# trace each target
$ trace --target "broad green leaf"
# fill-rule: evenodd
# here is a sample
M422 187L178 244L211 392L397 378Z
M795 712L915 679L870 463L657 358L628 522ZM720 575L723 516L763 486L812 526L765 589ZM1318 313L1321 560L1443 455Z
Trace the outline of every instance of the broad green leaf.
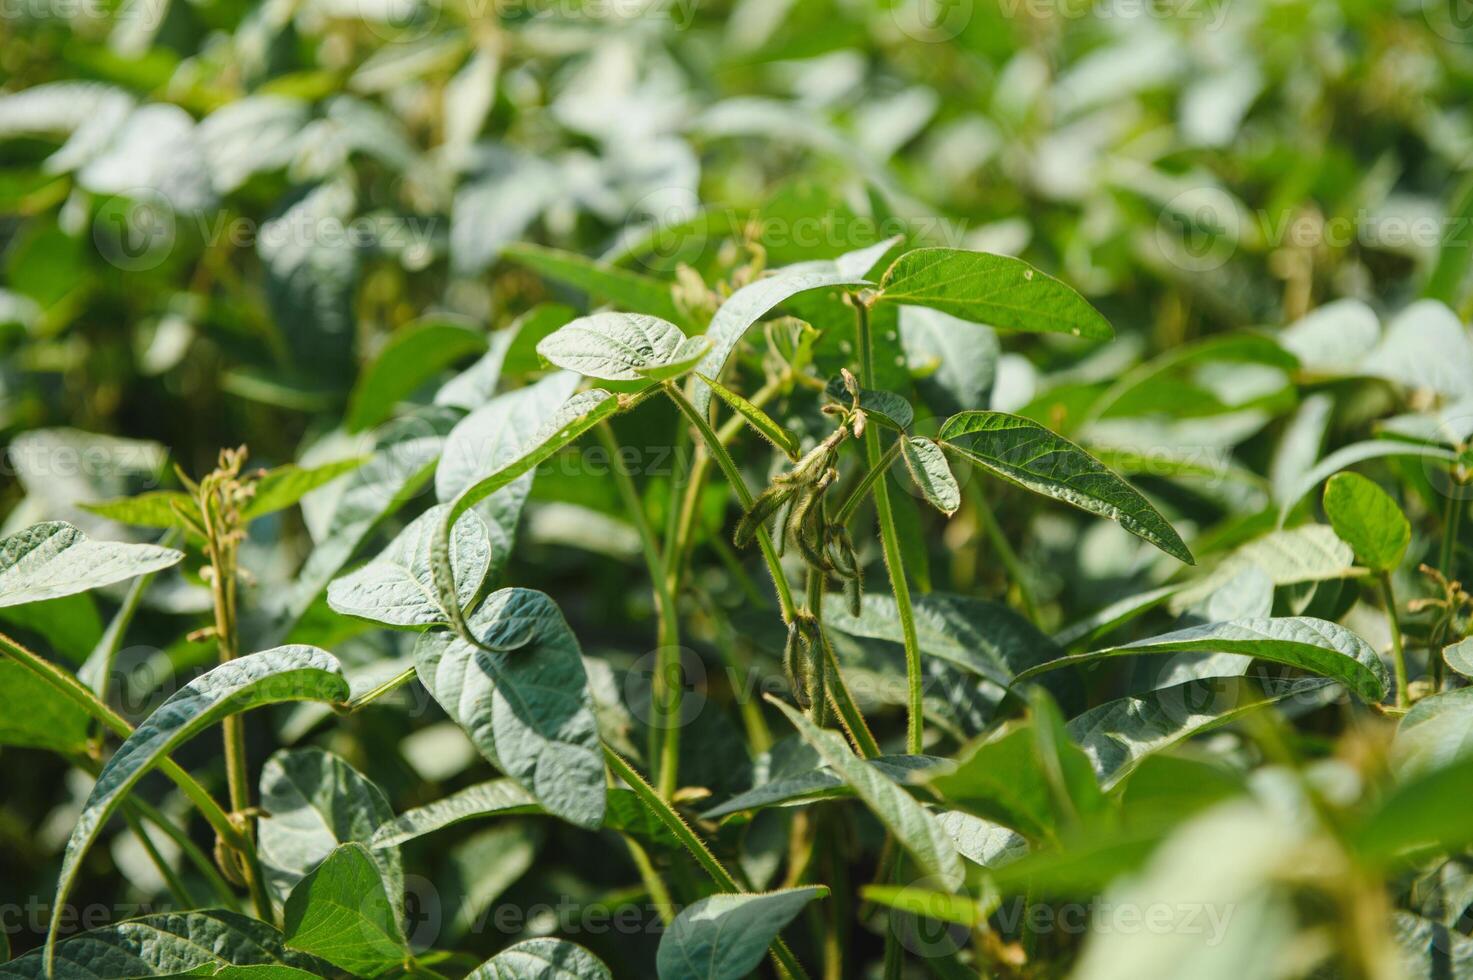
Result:
M780 702L774 702L789 719L809 745L816 749L822 759L856 794L910 855L923 875L934 876L941 887L954 891L962 883L964 872L954 844L932 814L896 783L853 753L843 737L835 732L820 729L799 712Z
M720 399L745 419L757 432L794 461L800 458L801 448L797 439L760 408L712 378L698 373L699 380L711 388Z
M1107 791L1126 777L1151 753L1159 752L1192 737L1233 722L1256 709L1290 699L1308 701L1314 694L1334 690L1332 682L1323 679L1247 683L1241 677L1200 678L1147 693L1106 702L1067 722L1068 732L1089 758L1099 779Z
M399 627L415 628L451 622L435 597L430 561L431 541L448 506L444 504L431 508L408 525L379 555L362 567L328 584L327 604L336 612ZM480 590L492 563L492 545L484 522L474 510L463 514L455 526L450 552L461 608L469 607Z
M399 918L398 905L386 892L383 879L368 850L360 843L348 843L337 848L293 889L286 902L283 917L286 942L292 948L308 952L356 976L374 977L402 965L410 955Z
M771 778L701 814L703 819L714 820L736 813L759 810L771 807L802 804L820 800L842 798L853 794L844 780L829 767L815 765L796 772L787 773ZM895 783L904 784L920 780L926 772L947 765L946 760L930 756L896 755L864 760L871 766Z
M538 465L619 410L619 398L601 388L573 394L534 429L512 430L510 426L504 427L499 438L489 446L482 449L484 465L471 483L458 491L432 539L431 562L436 595L458 630L462 627L462 612L458 603L454 572L449 556L451 528L467 510L535 470Z
M1303 369L1317 374L1342 375L1353 373L1367 353L1374 348L1381 333L1380 323L1375 311L1360 300L1342 299L1321 306L1279 332L1281 346L1296 357Z
M920 648L925 655L945 659L1005 689L1022 670L1061 656L1063 651L1021 615L1006 606L981 599L943 593L930 593L913 596L914 619ZM904 641L894 597L873 593L864 595L859 617L851 616L843 596L831 595L824 599L824 626L850 635L900 644Z
M56 949L54 980L115 980L122 977L155 977L193 975L218 975L223 968L260 966L280 969L311 966L310 959L285 948L281 934L268 924L232 911L214 910L157 913L91 930L61 942ZM37 949L11 962L0 964L0 978L38 980L46 976L43 950Z
M173 566L185 557L181 552L152 545L93 541L71 524L58 521L38 524L0 540L0 607L19 605L75 594Z
M718 309L706 333L711 343L711 350L697 367L697 377L692 390L692 401L700 412L708 411L712 397L712 389L700 380L700 375L720 380L725 365L751 326L773 309L785 301L808 291L845 286L857 287L868 284L861 276L840 270L815 271L799 266L789 270L780 269L737 290Z
M989 253L946 248L920 248L901 255L884 274L876 301L931 308L971 322L1008 330L1065 333L1093 339L1110 339L1114 334L1108 322L1074 289L1018 259Z
M1464 687L1432 695L1416 702L1398 724L1396 735L1391 747L1391 757L1398 773L1403 777L1416 773L1452 765L1460 757L1473 754L1473 688Z
M54 908L63 909L83 859L109 818L140 779L178 746L225 717L268 704L306 700L336 702L347 699L349 689L338 662L324 651L304 646L285 646L228 661L187 683L167 700L129 736L103 768L74 827L63 858ZM60 911L52 916L47 942L47 951L54 951Z
M58 693L56 688L19 663L7 658L0 661L0 745L47 749L68 754L84 754L88 739L91 716L74 702Z
M371 457L364 456L346 459L315 466L305 467L289 464L266 470L255 484L254 494L243 510L244 519L251 520L279 511L295 504L308 493L364 465Z
M1034 840L1048 839L1056 831L1054 806L1042 767L1037 758L1031 724L1022 723L978 740L961 750L955 770L940 770L931 779L931 786L941 794L948 805L996 822ZM1061 757L1067 770L1072 770L1081 783L1086 774L1091 782L1094 777L1088 760L1078 748L1070 746Z
M360 376L352 391L343 425L348 432L361 431L379 423L392 415L398 402L411 394L442 371L458 361L487 351L487 336L471 324L436 315L408 324L394 332L372 362Z
M903 457L913 480L930 504L948 516L954 514L961 506L961 490L942 449L934 442L928 439L901 435Z
M466 976L466 980L613 980L612 974L604 963L583 947L556 938L537 938L520 942L503 951Z
M545 810L582 827L595 828L602 824L607 803L602 748L579 644L555 603L543 593L522 589L505 589L492 594L469 618L466 625L478 647L446 630L423 633L414 650L420 680L453 720L466 730L479 750L502 771L532 793Z
M570 284L599 299L606 300L624 309L673 321L683 320L673 300L670 285L616 266L590 259L578 254L529 244L513 244L502 249L503 257L533 270L546 277Z
M1375 571L1391 571L1399 565L1410 543L1412 529L1396 502L1371 480L1351 471L1337 474L1327 482L1323 500L1326 514L1337 535L1351 546L1358 557Z
M1459 642L1443 647L1442 656L1448 667L1467 678L1473 678L1473 636Z
M718 894L699 900L681 911L661 937L656 960L658 980L741 980L751 975L763 960L768 947L812 900L828 896L828 888L821 886L811 886L758 894Z
M1384 697L1390 681L1386 669L1376 652L1363 639L1338 624L1309 617L1255 618L1207 624L1088 653L1061 658L1023 672L1016 679L1018 683L1063 667L1094 663L1109 657L1179 652L1234 653L1292 666L1339 681L1363 698L1375 702Z
M588 377L616 381L640 380L668 368L687 368L703 356L705 343L699 338L688 338L676 325L658 317L641 314L606 312L575 319L542 340L537 347L538 354L556 366Z
M1473 342L1462 319L1446 305L1437 301L1423 300L1414 303L1398 313L1388 324L1376 348L1369 352L1360 364L1361 373L1383 378L1414 388L1427 389L1453 399L1464 398L1473 395Z
M1027 840L1009 828L961 811L936 811L936 820L951 837L959 853L968 860L982 867L999 867L1028 853Z
M369 843L376 848L395 846L467 820L496 815L532 814L542 812L535 798L515 780L503 778L473 785L427 805L407 811L379 828Z
M260 777L261 805L268 815L258 823L258 848L269 887L283 901L305 876L309 874L343 843L369 843L380 829L393 821L393 810L380 788L337 755L315 748L280 750L267 760ZM385 845L371 852L387 892L396 907L403 901L403 871L398 849Z
M665 363L640 367L637 372L642 379L657 382L670 381L693 372L709 351L710 343L704 336L689 337L673 352Z
M132 496L92 503L86 502L78 504L82 509L116 522L135 526L165 529L178 526L180 522L176 514L175 507L183 508L187 514L197 514L197 507L193 500L184 492L169 490L153 490Z
M580 380L574 372L560 371L528 386L495 396L458 422L447 439L443 456L435 474L436 497L443 503L451 502L464 490L486 475L494 473L508 460L515 459L534 435L549 424L574 395ZM530 478L520 493L504 495L509 506L513 498L522 499L531 483Z
M1187 564L1195 564L1192 555L1170 524L1141 494L1076 445L1026 418L995 412L968 412L946 421L937 439L984 468L1029 490L1064 501L1089 512L1115 520L1126 529Z
M988 911L984 904L967 896L950 894L922 888L893 885L866 885L861 888L861 897L886 907L934 921L951 923L973 929L983 925Z

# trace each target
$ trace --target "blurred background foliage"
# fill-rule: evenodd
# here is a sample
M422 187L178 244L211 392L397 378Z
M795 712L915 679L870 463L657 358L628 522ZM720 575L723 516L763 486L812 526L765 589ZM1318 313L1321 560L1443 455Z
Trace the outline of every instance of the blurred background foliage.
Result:
M147 536L78 507L208 471L220 447L244 444L263 467L371 448L402 404L430 406L442 381L521 315L597 303L547 272L547 255L512 243L538 242L675 284L675 307L700 324L722 294L761 268L836 256L889 237L1020 255L1081 290L1117 328L1112 343L1003 335L976 385L990 406L1030 416L1086 444L1149 490L1208 562L1316 505L1296 484L1328 450L1376 435L1385 419L1451 420L1465 443L1473 363L1466 327L1473 190L1473 40L1450 7L1427 0L950 0L443 0L9 0L0 24L0 437L7 446L0 498L7 533L42 519L65 519L109 538ZM1118 529L971 482L964 512L947 526L913 508L909 550L923 585L1010 602L1050 633L1171 576L1171 564ZM566 456L541 471L507 579L557 596L618 704L654 633L650 602L618 496L587 457ZM509 822L410 850L405 863L439 897L440 941L487 955L513 937L468 921L499 903L618 902L638 880L598 837L547 824ZM280 743L323 743L371 774L400 810L486 775L468 743L420 694L407 711L377 712L329 726L306 710L251 724L255 765ZM703 596L726 608L690 610L715 704L693 723L684 781L725 797L749 782L749 746L721 664L734 655L774 675L780 643L740 617L745 579L725 564L720 490L710 500ZM293 583L335 506L331 486L254 526L243 555L257 637L292 613L295 633L366 669L405 656L400 639L333 616ZM86 786L39 752L6 749L0 781L0 873L7 899L51 894L58 853ZM209 603L193 571L159 578L123 654L122 708L136 719L214 653L186 636ZM76 664L100 636L119 593L6 611L14 628ZM84 892L110 907L158 900L163 886L126 833L89 865ZM1416 534L1407 568L1437 556L1446 496L1418 460L1377 462L1396 481ZM653 411L619 424L658 520L674 416ZM1353 589L1287 582L1275 602L1335 619L1352 608ZM653 937L577 936L627 976L648 961ZM1299 361L1200 346L1252 328L1277 336ZM919 390L949 363L943 355L911 359ZM372 536L380 543L431 500L428 494ZM540 369L524 347L503 373L517 379ZM215 747L196 743L185 759L208 770ZM1334 721L1309 721L1304 738L1332 738ZM952 714L950 734L959 740L981 728ZM39 939L31 922L10 938L22 950ZM1406 569L1405 595L1430 589Z

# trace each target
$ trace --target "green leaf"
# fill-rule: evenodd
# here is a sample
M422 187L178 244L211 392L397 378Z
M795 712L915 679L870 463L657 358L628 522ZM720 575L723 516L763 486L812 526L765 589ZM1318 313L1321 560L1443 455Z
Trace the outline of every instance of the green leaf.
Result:
M1088 757L1070 738L1053 704L1040 695L1029 720L1011 724L1000 731L974 740L959 752L955 768L937 770L928 782L950 805L1012 829L1033 840L1050 840L1069 824L1099 811L1103 801Z
M1461 756L1473 755L1473 688L1466 687L1432 695L1417 701L1400 721L1391 748L1391 757L1399 775L1403 776L1451 765Z
M699 376L719 379L728 360L750 327L779 304L807 291L844 286L860 286L868 284L861 276L837 269L816 271L802 265L786 270L780 269L737 290L718 309L706 333L712 349L697 367L698 377L692 388L692 403L703 413L709 410L713 390L700 380Z
M667 362L640 368L636 371L642 379L657 382L674 380L692 372L708 353L710 346L709 342L704 336L689 337L671 354Z
M71 937L56 947L54 980L115 980L122 977L157 977L191 975L219 975L222 968L259 966L280 969L310 966L310 959L284 948L282 935L268 924L229 910L208 910L160 913L123 921ZM0 978L38 980L46 976L43 950L37 949L11 962L0 964Z
M668 284L607 263L589 259L579 254L528 244L512 244L502 250L503 257L527 267L546 277L570 284L599 299L608 301L624 309L673 321L684 319L675 304Z
M859 797L914 860L921 874L934 877L939 885L947 890L956 890L961 884L965 874L954 844L932 815L907 792L878 770L856 756L840 734L818 728L807 718L784 703L774 701L797 729L805 741L815 749L823 760Z
M785 429L763 410L709 376L697 373L699 380L710 387L720 399L740 415L761 435L792 460L797 461L801 455L801 448L797 438Z
M173 566L183 559L183 552L152 545L93 541L71 524L58 521L34 525L0 541L0 608L72 595Z
M1239 677L1202 678L1143 694L1105 702L1068 721L1068 735L1082 747L1106 791L1128 776L1145 758L1204 732L1226 725L1261 707L1291 698L1308 700L1314 692L1334 690L1330 680L1263 681L1249 685Z
M1019 672L1062 655L1062 650L1019 614L1009 608L990 601L943 593L932 593L913 596L914 618L920 649L925 655L945 659L1005 689ZM892 596L877 593L864 595L859 617L851 616L842 596L827 595L824 606L824 626L850 635L900 644L903 640L897 608Z
M828 896L828 888L821 886L811 886L758 894L717 894L700 900L683 909L662 935L657 953L656 968L659 980L741 980L751 975L763 960L769 945L812 900Z
M368 844L393 818L393 810L381 789L339 756L317 748L279 750L267 760L260 777L261 805L268 815L258 823L258 849L269 887L278 898L285 899L296 886L343 843ZM371 852L387 893L396 906L402 902L403 876L400 854L396 848L384 844Z
M1016 258L966 250L943 248L922 248L902 254L884 274L876 301L926 307L969 321L1000 329L1064 333L1095 339L1110 339L1114 334L1108 322L1074 289Z
M243 510L244 519L252 520L284 509L295 504L312 491L364 465L372 457L362 456L304 468L291 463L266 470L255 484L254 494Z
M954 514L961 506L961 490L942 449L934 442L928 439L902 435L902 454L912 479L930 504L948 516Z
M506 949L467 975L466 980L613 980L612 974L604 963L583 947L563 940L551 938L540 938L522 941Z
M579 644L555 603L541 592L514 588L494 592L470 617L466 625L477 646L446 630L423 633L414 650L420 680L455 722L465 729L478 749L503 772L519 782L550 813L587 829L601 826L607 804L602 748Z
M66 754L84 754L88 738L91 716L73 701L59 693L56 688L19 663L7 658L0 661L0 745L47 749Z
M535 797L514 780L503 778L473 785L427 805L409 810L379 828L369 843L376 848L399 845L464 821L494 815L534 814L543 812Z
M987 909L982 903L963 895L955 895L926 889L893 885L866 885L861 888L861 898L906 913L935 921L951 923L973 929L980 927L986 918Z
M401 927L397 905L386 892L382 877L367 849L360 843L348 843L337 848L292 890L284 908L284 929L287 945L317 956L358 977L374 977L404 964L410 953Z
M978 465L1029 490L1064 501L1089 512L1113 519L1131 532L1185 563L1195 564L1192 555L1170 524L1141 494L1076 445L1027 418L995 412L967 412L949 419L942 427L937 440L953 448Z
M346 700L350 691L337 661L322 650L305 646L285 646L231 660L194 679L171 696L130 735L103 768L75 824L63 858L55 905L47 940L48 952L55 948L60 916L84 857L117 807L143 776L189 738L226 717L267 704L307 700L335 702Z
M468 357L486 352L487 336L472 325L437 315L408 324L394 332L366 370L361 374L352 391L343 425L348 432L357 432L374 426L392 415L397 404L449 366Z
M769 779L700 814L703 819L716 820L732 814L830 799L837 799L852 795L845 781L830 768L815 765L796 772L786 772ZM898 785L920 780L927 771L948 765L946 760L930 756L896 755L863 760Z
M542 340L537 347L538 354L558 367L601 380L628 381L658 377L670 370L672 377L688 369L703 356L707 345L703 338L688 338L676 325L658 317L639 314L606 312L576 319Z
M1044 673L1065 667L1094 663L1109 657L1180 652L1232 653L1289 665L1339 681L1367 700L1375 702L1384 697L1390 680L1378 654L1360 637L1338 624L1309 617L1279 618L1253 618L1200 625L1114 647L1055 660L1020 673L1015 680L1020 683Z
M450 623L450 617L435 598L430 559L432 539L449 504L433 507L410 523L379 555L357 570L328 584L327 601L333 611L398 627L414 628ZM481 588L492 563L492 546L485 523L475 511L464 513L456 524L450 551L461 608L469 607Z
M1469 637L1457 643L1445 646L1442 651L1443 660L1449 668L1467 678L1473 678L1473 637Z
M78 506L87 511L119 523L137 526L163 529L177 527L180 523L175 511L176 506L184 509L187 514L197 514L197 506L188 495L179 491L165 490L154 490L132 496L92 503L80 502Z
M439 529L432 540L431 561L436 594L442 607L450 614L452 623L460 630L462 617L450 556L450 529L467 510L528 474L544 461L618 410L619 398L601 388L573 394L533 430L503 426L496 441L481 448L483 465L474 481L460 490L441 520ZM479 412L465 420L469 423Z
M1412 529L1396 502L1371 480L1352 472L1340 472L1327 482L1323 500L1325 511L1336 534L1353 548L1355 553L1367 566L1377 571L1390 571L1399 565L1410 543Z

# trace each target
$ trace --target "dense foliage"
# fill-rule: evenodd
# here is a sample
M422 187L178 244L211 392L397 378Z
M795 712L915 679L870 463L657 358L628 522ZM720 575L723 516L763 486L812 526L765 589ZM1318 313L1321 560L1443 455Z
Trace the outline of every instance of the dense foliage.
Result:
M1347 0L733 0L356 0L36 0L0 9L0 438L0 977L793 977L1473 977L1473 639L1467 500L1473 487L1472 44L1457 4Z

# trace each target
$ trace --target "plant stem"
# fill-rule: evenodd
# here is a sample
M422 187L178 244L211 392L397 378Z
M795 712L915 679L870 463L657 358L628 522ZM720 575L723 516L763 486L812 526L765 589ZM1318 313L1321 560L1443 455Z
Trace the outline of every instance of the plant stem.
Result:
M751 510L755 500L736 464L707 420L676 385L666 382L666 391L700 435L708 451L722 471L745 510ZM770 535L765 528L759 528L755 537L773 580L784 622L791 624L796 614L796 607L791 590Z
M170 894L181 909L195 908L196 904L182 880L169 865L148 835L141 819L131 810L123 808L123 816L125 822L162 878Z
M1455 579L1456 551L1461 519L1464 508L1459 494L1463 486L1450 476L1452 483L1448 492L1448 500L1445 512L1443 537L1441 543L1439 567L1444 576L1449 579Z
M1408 676L1402 636L1393 588L1389 572L1382 571L1377 576L1391 629L1393 660L1397 690L1397 706L1404 709L1410 706L1408 686Z
M681 842L721 891L734 894L745 894L744 890L699 837L682 818L627 761L605 744L604 753L611 770L625 782L659 821ZM807 974L781 938L773 940L771 954L780 971L798 980L808 980Z
M635 838L628 834L622 834L623 838L648 892L664 925L668 926L675 917L675 905L667 887L644 848Z
M341 714L351 714L390 694L411 681L417 676L417 669L411 666L367 692L339 705L335 705L334 709Z
M596 428L599 438L610 458L610 468L625 506L638 534L651 580L658 623L656 656L657 660L652 683L652 706L650 758L657 761L654 766L661 795L668 799L678 787L680 734L679 713L683 690L680 681L680 635L677 604L678 570L672 569L663 553L634 481L624 464L617 439L610 424L604 421ZM673 510L674 487L672 483L671 505Z
M119 737L125 739L133 733L133 727L72 676L0 632L0 651L9 656L84 710ZM227 845L245 855L248 865L260 869L254 847L204 787L190 774L171 759L164 758L157 768L175 783ZM251 891L258 914L269 922L273 913L270 901L256 874Z
M904 569L898 532L890 502L888 486L883 474L886 469L877 426L867 426L864 441L870 468L882 470L874 483L873 494L884 559L889 575L901 626L907 673L907 753L919 754L923 747L922 693L923 689L922 667L909 586ZM867 305L855 299L857 347L860 355L860 385L875 384L875 356Z
M826 630L820 629L821 643L829 674L833 680L828 691L835 712L859 755L865 759L877 758L881 753L877 742L843 679L836 653L828 639Z

